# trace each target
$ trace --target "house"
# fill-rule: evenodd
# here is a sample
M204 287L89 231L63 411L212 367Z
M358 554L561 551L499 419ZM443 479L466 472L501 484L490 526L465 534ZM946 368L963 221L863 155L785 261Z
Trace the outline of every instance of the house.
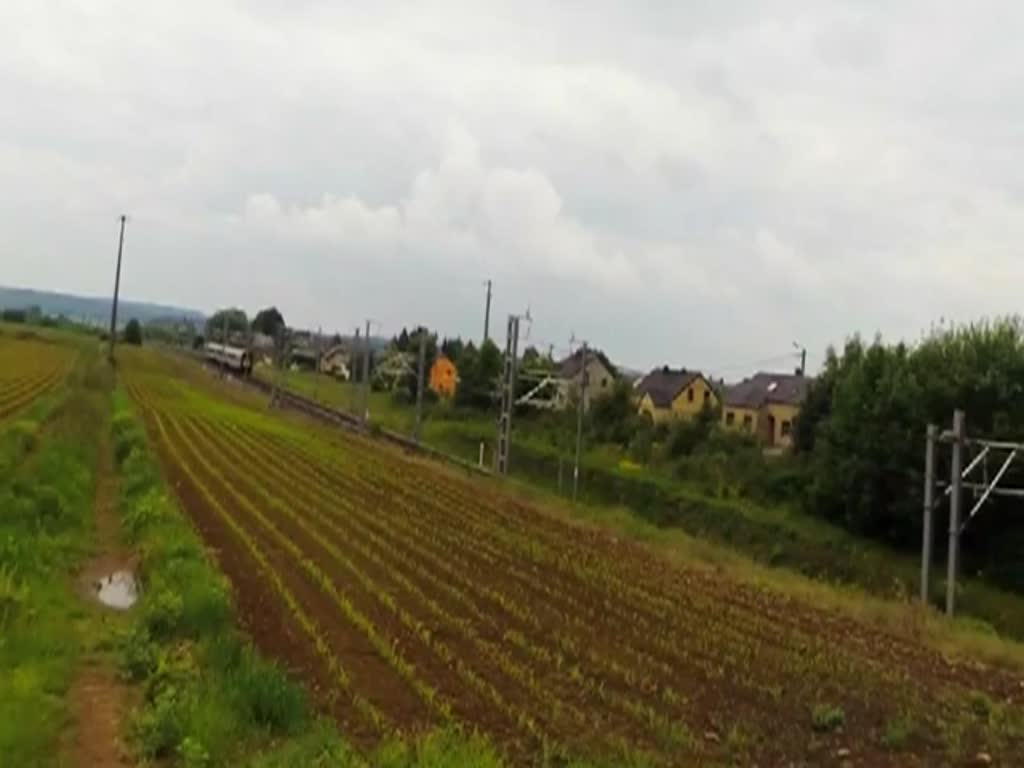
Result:
M454 397L457 385L458 376L455 364L446 355L439 355L435 360L430 369L428 383L429 388L440 397L445 398Z
M636 383L634 390L639 413L648 415L656 424L674 418L694 418L704 407L713 408L719 406L719 397L711 382L700 372L684 369L671 369L667 365L653 370Z
M584 366L582 347L557 365L554 377L557 383L557 390L555 396L555 407L559 409L565 408L580 389L582 382L586 380L584 409L588 410L591 398L608 394L613 390L616 374L615 368L601 350L588 350L586 356L586 365Z
M725 428L745 431L751 433L766 447L791 447L793 425L807 392L809 379L803 375L761 372L726 389L722 419Z
M351 359L349 350L342 345L335 345L326 350L322 355L320 361L320 372L328 374L342 380L349 380L351 369Z

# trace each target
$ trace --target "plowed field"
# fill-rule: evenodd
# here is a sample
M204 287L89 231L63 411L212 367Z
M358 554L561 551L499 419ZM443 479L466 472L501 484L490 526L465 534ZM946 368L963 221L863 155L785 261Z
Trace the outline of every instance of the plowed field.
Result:
M357 437L278 417L198 372L185 377L140 357L123 368L125 385L140 408L170 484L232 583L242 620L258 644L306 681L323 710L335 716L356 745L371 747L383 737L456 721L486 733L514 764L532 764L564 754L622 761L643 756L655 765L760 764L936 765L957 764L983 749L1004 765L1024 762L1020 675L946 657L904 634L888 631L701 567L679 568L641 546L570 522L505 495L497 488Z
M64 380L74 363L75 352L66 345L51 343L41 340L27 338L23 339L0 336L0 423L12 417L33 402L36 398L52 389Z

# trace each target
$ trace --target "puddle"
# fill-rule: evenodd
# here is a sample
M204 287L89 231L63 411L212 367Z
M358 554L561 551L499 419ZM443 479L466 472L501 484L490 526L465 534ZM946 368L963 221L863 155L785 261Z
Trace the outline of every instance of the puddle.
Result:
M133 574L129 571L121 570L104 577L95 582L95 587L99 601L106 606L119 610L126 610L132 607L138 599L138 586Z

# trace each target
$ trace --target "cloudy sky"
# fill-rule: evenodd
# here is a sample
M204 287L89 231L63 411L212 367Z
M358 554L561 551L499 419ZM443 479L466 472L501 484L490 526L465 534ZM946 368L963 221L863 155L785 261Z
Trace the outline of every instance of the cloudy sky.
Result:
M446 334L481 335L485 279L495 280L493 333L503 337L506 314L531 310L530 341L563 350L574 333L627 365L684 364L734 377L757 367L787 368L793 340L808 346L812 361L853 331L912 339L938 317L958 320L1019 310L1024 282L1024 151L1024 4L861 0L696 1L340 2L289 0L138 2L3 0L0 14L0 284L100 294L110 291L119 213L128 213L123 295L208 310L229 303L251 310L277 303L291 324L346 330L370 316L378 332L392 334L404 324L426 323Z

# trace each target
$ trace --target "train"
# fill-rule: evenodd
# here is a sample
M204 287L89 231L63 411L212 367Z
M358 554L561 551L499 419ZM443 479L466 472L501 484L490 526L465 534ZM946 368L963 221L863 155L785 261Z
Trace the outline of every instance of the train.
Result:
M251 374L253 366L253 359L251 353L245 348L215 343L206 343L204 350L204 356L207 362L218 367L229 370L234 373L247 376Z

